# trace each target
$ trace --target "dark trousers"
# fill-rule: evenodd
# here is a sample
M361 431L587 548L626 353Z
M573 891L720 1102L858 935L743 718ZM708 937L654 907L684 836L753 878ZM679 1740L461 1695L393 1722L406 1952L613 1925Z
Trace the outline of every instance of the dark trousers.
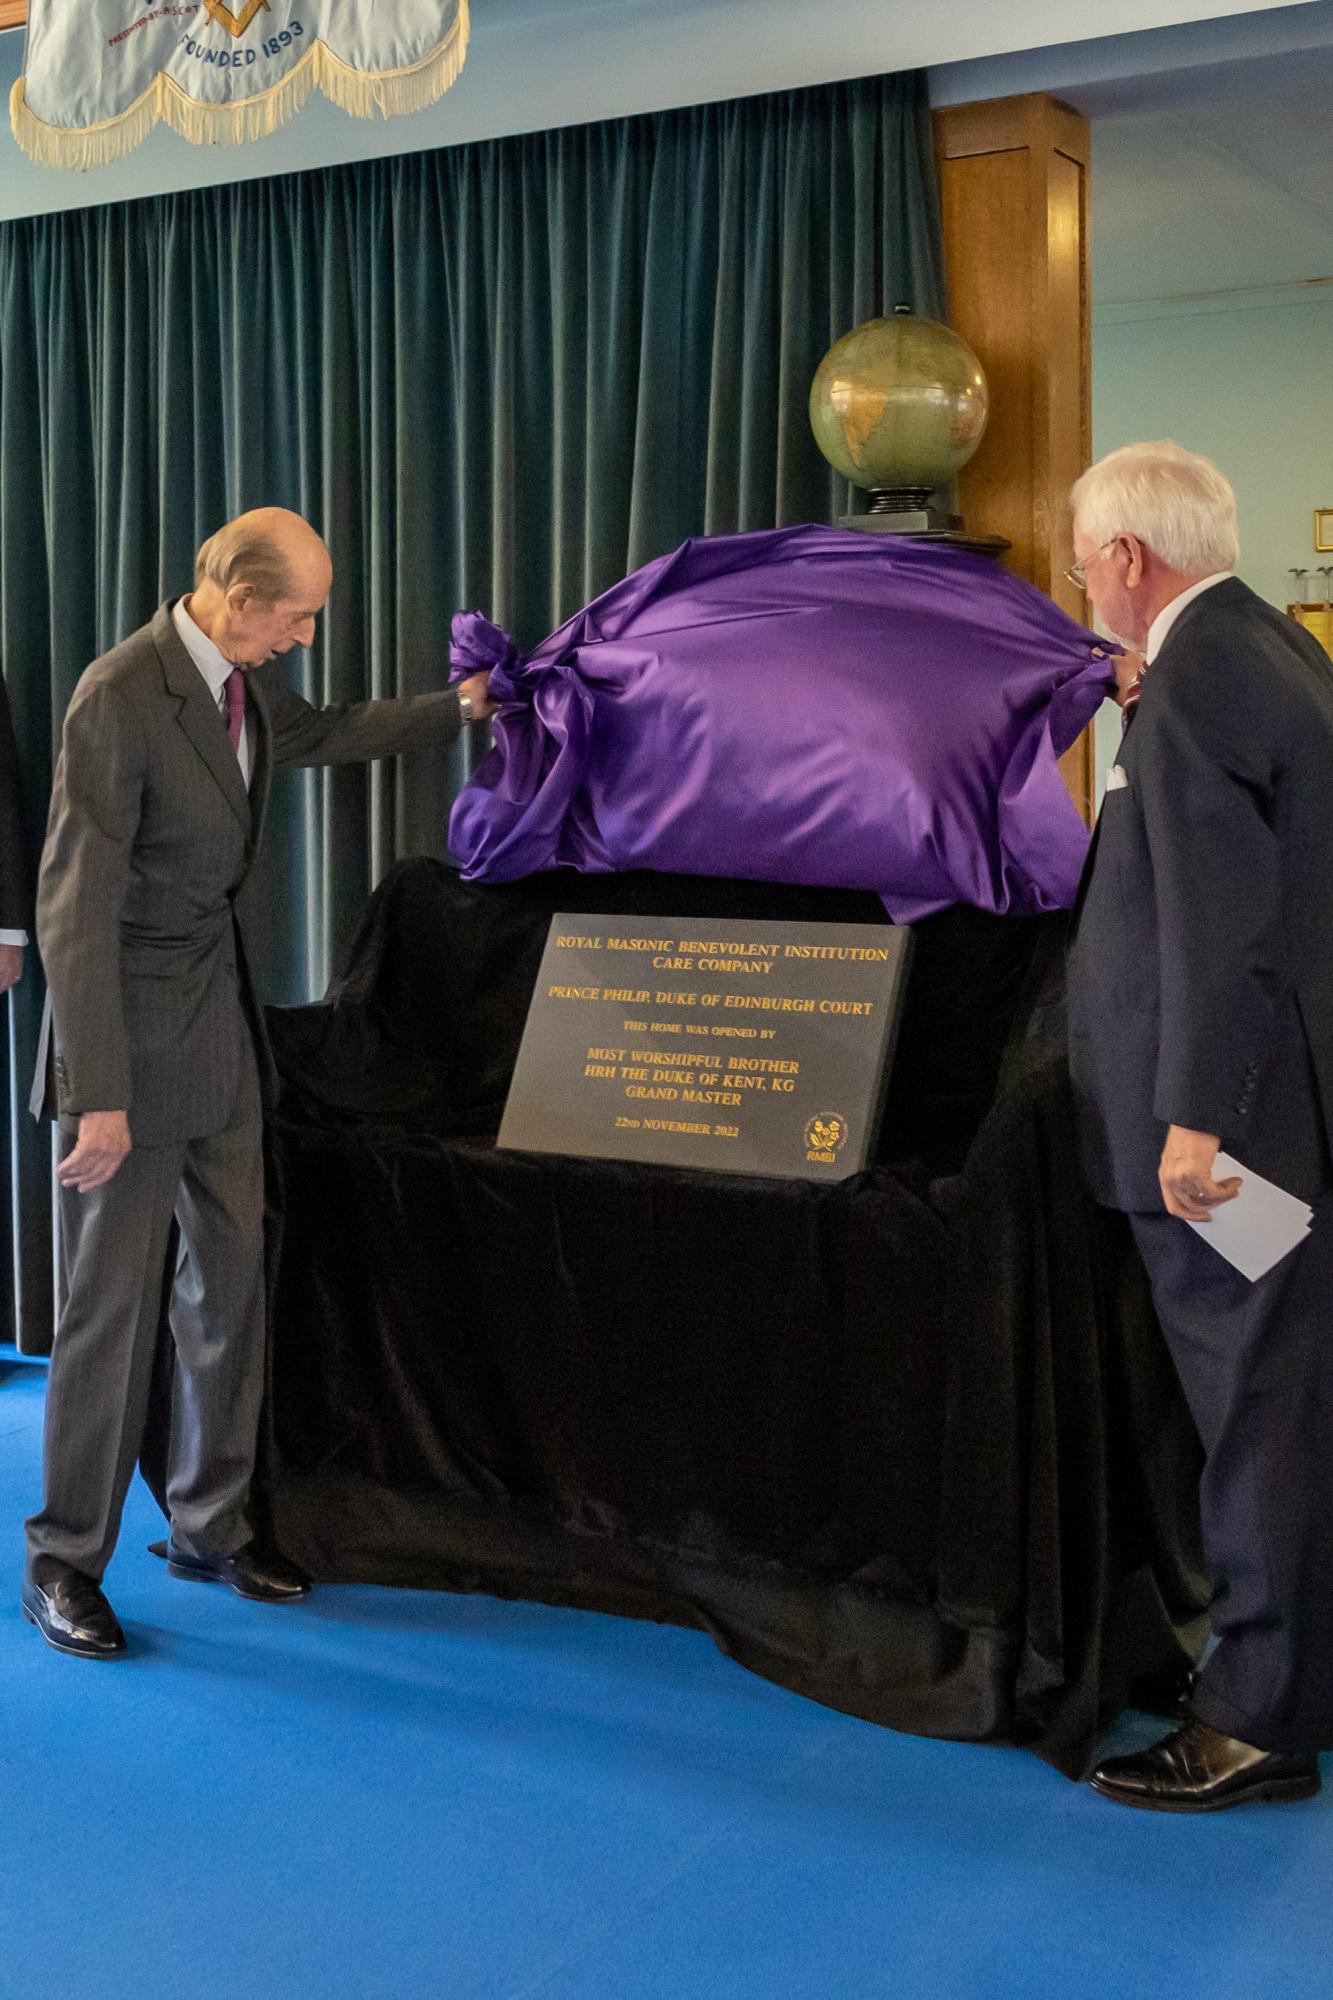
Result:
M1164 1214L1135 1214L1130 1218L1151 1282L1157 1312L1205 1451L1201 1504L1204 1550L1217 1592L1212 1621L1218 1642L1200 1678L1193 1707L1200 1717L1228 1735L1268 1750L1309 1751L1333 1748L1333 1194L1318 1202L1309 1236L1265 1277L1251 1284L1183 1222Z
M246 1506L255 1452L264 1376L263 1191L262 1117L257 1071L248 1037L240 1091L228 1126L207 1138L133 1149L110 1182L89 1194L59 1191L61 1245L68 1287L52 1353L45 1414L43 1509L27 1523L28 1560L50 1555L99 1580L114 1549L125 1499L145 1433L173 1213L180 1227L180 1258L171 1295L170 1323L176 1361L167 1486L173 1538L188 1550L230 1553L251 1538Z

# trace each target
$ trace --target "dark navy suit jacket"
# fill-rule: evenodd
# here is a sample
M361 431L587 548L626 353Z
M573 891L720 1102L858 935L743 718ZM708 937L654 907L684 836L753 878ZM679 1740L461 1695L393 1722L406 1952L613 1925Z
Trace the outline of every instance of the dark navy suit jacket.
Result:
M1168 1124L1215 1134L1243 1164L1308 1200L1330 1183L1328 1134L1333 1128L1333 664L1312 636L1233 577L1207 590L1180 613L1149 671L1117 761L1125 781L1106 793L1076 908L1068 971L1070 1053L1084 1171L1095 1200L1128 1211L1161 1211L1157 1167Z

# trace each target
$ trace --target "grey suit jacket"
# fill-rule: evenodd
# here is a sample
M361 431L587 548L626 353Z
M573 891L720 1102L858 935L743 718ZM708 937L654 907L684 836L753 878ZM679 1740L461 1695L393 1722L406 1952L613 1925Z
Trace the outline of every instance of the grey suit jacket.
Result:
M48 1035L55 1055L48 1066L44 1047L33 1089L33 1112L72 1118L90 1110L127 1110L135 1144L162 1144L209 1135L224 1127L236 1101L247 1016L258 1048L262 1080L271 1099L274 1080L247 948L251 869L262 834L272 769L278 764L321 765L374 759L457 738L462 718L453 691L318 709L304 702L267 667L246 675L246 714L253 775L249 794L218 707L175 630L170 602L143 628L85 670L67 712L38 884L37 934L48 984Z

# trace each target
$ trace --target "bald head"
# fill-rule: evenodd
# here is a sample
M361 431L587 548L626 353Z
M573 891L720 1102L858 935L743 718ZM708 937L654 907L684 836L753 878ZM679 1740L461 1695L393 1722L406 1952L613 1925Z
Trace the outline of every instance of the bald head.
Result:
M248 511L234 519L203 543L195 560L195 585L213 582L224 594L235 586L246 586L269 605L290 596L303 572L315 577L326 571L331 582L331 562L321 537L298 515L287 509L268 507Z
M332 563L323 540L307 522L289 509L267 507L247 511L220 529L201 546L195 562L196 586L187 604L188 613L231 662L243 668L260 665L273 656L312 643L316 619L325 604L332 581Z

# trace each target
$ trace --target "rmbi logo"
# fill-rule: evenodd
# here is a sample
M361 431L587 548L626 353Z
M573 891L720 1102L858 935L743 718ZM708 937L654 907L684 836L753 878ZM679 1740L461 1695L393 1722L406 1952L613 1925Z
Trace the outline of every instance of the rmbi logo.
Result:
M834 1165L838 1154L846 1143L849 1135L849 1127L846 1119L840 1114L831 1112L814 1116L807 1123L804 1132L807 1162Z

